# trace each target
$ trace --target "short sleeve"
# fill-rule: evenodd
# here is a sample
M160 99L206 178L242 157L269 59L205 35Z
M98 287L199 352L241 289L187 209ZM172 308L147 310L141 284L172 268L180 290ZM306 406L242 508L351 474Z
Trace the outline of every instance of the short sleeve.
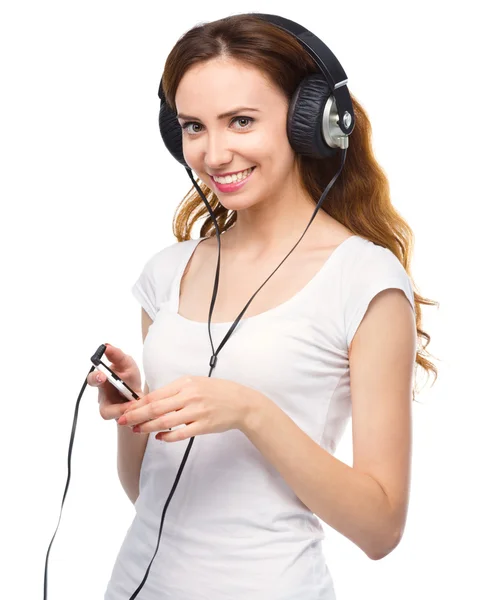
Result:
M347 276L348 281L345 286L344 309L344 324L346 347L349 348L356 332L371 302L377 294L386 289L395 288L402 290L410 303L415 312L415 304L414 295L410 278L401 263L391 250L371 243L366 253Z
M154 320L157 312L155 267L156 256L152 256L145 264L137 280L133 285L131 291L133 295L140 303L152 320Z
M177 242L164 248L153 255L146 261L138 278L133 285L131 289L132 294L136 298L152 320L154 321L162 302L166 300L170 291L170 287L182 257L186 247L186 242Z

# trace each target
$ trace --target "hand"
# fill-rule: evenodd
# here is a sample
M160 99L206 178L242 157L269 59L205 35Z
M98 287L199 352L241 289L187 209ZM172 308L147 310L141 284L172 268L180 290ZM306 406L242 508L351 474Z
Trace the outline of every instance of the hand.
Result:
M223 432L233 429L243 430L247 417L255 405L254 403L260 392L229 380L202 376L184 376L129 403L124 414L118 421L118 425L140 426L134 431L144 433L160 431L156 438L168 442L179 441L198 435ZM168 432L162 431L185 423L183 428Z
M108 381L106 375L101 371L96 369L88 375L87 380L88 385L98 388L98 394L99 410L100 414L104 420L117 419L124 413L128 406L128 400L121 392ZM144 395L141 391L141 377L139 369L135 361L131 356L124 353L121 349L106 343L106 347L105 356L111 361L110 368L114 372L133 389L139 398ZM97 374L102 378L100 383L96 379Z

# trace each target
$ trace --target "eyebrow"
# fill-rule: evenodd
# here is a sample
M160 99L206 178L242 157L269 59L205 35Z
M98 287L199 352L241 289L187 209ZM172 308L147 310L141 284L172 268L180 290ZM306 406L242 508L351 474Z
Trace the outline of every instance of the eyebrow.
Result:
M234 115L243 111L249 111L260 112L260 110L255 108L247 107L238 107L222 114L218 115L218 119L223 119ZM176 115L178 118L200 120L196 117L191 116L180 113Z

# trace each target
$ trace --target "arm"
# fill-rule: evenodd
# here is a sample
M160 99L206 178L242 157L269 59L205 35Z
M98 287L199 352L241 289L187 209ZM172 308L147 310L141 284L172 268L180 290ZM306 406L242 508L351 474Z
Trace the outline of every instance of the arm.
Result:
M139 495L139 482L141 466L145 451L149 434L136 434L132 432L131 428L118 425L116 419L118 443L117 460L117 467L119 479L123 488L131 502L134 504ZM142 307L142 334L143 344L147 334L148 329L152 321L146 312ZM144 394L150 393L146 382L144 388Z
M264 396L255 396L243 431L262 454L278 471L304 504L323 521L351 540L373 560L382 558L392 551L400 541L405 524L408 504L411 443L411 398L412 378L416 347L416 328L411 306L401 290L389 289L377 294L372 301L354 337L349 355L351 378L353 445L353 467L346 465L316 443L283 411L271 400Z

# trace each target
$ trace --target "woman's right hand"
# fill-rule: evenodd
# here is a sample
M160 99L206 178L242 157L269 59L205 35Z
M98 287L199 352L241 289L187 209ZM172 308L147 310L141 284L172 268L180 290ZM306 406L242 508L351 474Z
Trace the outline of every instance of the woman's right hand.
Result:
M106 375L101 371L96 369L87 376L87 383L92 386L99 388L98 396L99 408L100 414L104 420L118 419L123 414L127 407L128 399L119 392L117 388L108 381ZM139 369L135 361L131 356L126 354L120 349L106 343L106 349L105 356L112 361L109 367L113 371L140 397L144 395L141 389L141 377ZM100 383L96 379L97 374L103 379Z

